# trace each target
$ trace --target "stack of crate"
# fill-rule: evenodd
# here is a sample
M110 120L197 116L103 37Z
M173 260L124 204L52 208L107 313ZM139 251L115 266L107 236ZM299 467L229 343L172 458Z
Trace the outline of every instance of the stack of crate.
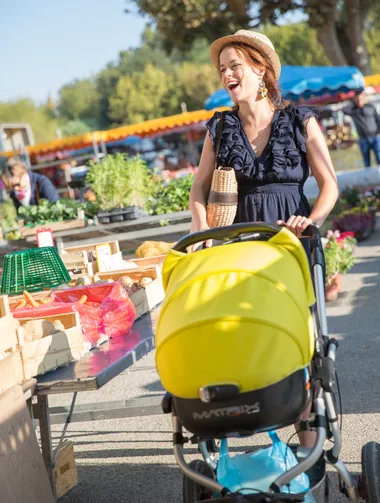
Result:
M12 317L7 296L3 294L0 298L0 382L0 395L16 385L21 384L24 380L22 361L19 343L19 322Z

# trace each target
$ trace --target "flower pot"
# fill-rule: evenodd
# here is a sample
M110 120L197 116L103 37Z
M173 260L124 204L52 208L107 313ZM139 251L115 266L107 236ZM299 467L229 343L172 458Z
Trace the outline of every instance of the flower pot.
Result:
M342 273L338 273L335 279L335 282L338 287L338 292L341 292L342 290L342 275L343 277Z
M326 284L325 287L325 296L326 302L334 301L337 299L338 295L341 290L341 281L342 277L341 273L337 273L331 280L331 284Z

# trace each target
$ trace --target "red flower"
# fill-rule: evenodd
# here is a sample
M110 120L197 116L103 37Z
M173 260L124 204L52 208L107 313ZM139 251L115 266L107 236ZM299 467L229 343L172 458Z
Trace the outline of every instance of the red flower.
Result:
M355 235L355 233L354 232L346 231L344 232L342 232L339 237L336 238L336 240L338 243L341 242L350 237L354 237Z

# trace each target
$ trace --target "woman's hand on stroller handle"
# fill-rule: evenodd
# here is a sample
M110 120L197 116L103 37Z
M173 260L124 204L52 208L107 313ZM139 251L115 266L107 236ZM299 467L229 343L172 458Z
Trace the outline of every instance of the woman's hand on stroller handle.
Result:
M276 221L278 226L285 227L295 234L299 238L305 237L304 233L309 226L315 225L311 219L307 217L301 216L292 215L286 222L280 220Z

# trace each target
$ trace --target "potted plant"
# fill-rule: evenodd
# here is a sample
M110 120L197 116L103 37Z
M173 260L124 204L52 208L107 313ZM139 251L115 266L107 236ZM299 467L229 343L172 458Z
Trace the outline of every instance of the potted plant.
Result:
M367 239L374 228L376 216L366 208L356 207L342 212L340 215L333 220L333 225L334 229L343 232L349 231L354 232L355 238L359 241Z
M356 242L353 232L340 233L338 230L334 232L330 230L324 240L324 249L326 268L325 293L327 302L328 301L336 300L338 294L341 290L342 284L342 275L345 274L353 267L355 260L353 253Z
M151 178L146 163L140 156L130 157L124 154L118 153L114 155L109 155L103 159L98 163L92 162L86 176L86 182L91 188L101 211L97 214L100 222L107 223L110 221L117 221L128 220L145 214L145 208L149 194L151 185Z

